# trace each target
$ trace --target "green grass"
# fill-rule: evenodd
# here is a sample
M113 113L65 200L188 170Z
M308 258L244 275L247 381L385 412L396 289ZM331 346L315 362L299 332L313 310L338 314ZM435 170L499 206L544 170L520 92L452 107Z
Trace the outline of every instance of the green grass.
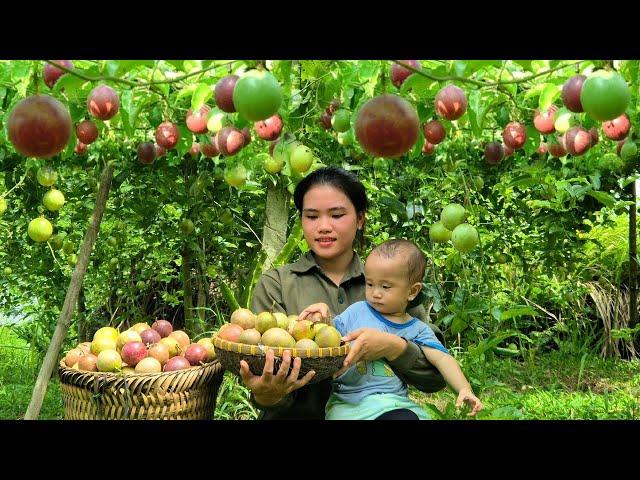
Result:
M0 420L11 420L23 418L30 402L40 365L26 342L19 338L7 327L0 326ZM39 419L62 419L64 414L59 381L55 375L49 383L40 413Z
M243 420L249 420L256 419L259 412L250 402L249 398L250 394L249 390L239 383L239 378L235 375L229 372L225 372L222 384L221 384L217 400L214 416L215 419L230 420L238 419Z
M539 355L528 361L506 358L491 358L483 363L462 357L463 369L486 408L478 416L482 419L640 419L640 361L605 360L593 355L570 355L558 351ZM39 367L37 359L25 341L19 338L8 328L0 327L0 419L19 419L23 417L31 398ZM255 419L258 413L249 402L249 392L238 381L238 377L226 372L219 393L215 414L215 419ZM411 388L410 397L425 407L434 418L465 419L464 411L457 413L454 407L455 397L452 390L447 390L428 395ZM63 419L63 409L59 381L56 375L49 383L39 419Z
M477 417L487 419L640 419L640 361L605 360L593 355L573 356L558 352L551 352L536 357L534 361L520 361L512 359L494 359L482 365L476 364L464 366L465 373L472 383L475 391L486 407ZM455 412L455 395L450 389L431 396L410 388L410 397L422 405L436 418L465 418L464 412Z

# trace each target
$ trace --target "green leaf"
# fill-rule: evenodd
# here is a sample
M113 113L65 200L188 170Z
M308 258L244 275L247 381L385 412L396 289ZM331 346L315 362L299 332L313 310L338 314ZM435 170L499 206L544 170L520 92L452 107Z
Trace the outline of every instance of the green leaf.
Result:
M423 408L427 409L432 416L433 417L439 420L443 420L447 418L443 415L437 407L427 402L425 402L421 404Z
M170 92L170 85L166 83L158 84L153 86L153 89L159 89L165 97L168 97ZM159 70L154 70L152 78L152 81L163 81L167 80L163 72Z
M537 149L540 143L540 132L537 131L533 125L526 125L527 139L523 148L527 155L532 155Z
M177 93L176 98L178 100L193 94L196 89L198 85L199 84L189 84L183 88Z
M469 97L468 109L467 109L469 120L473 133L475 137L481 137L482 132L478 118L478 112L480 108L480 100L481 92L478 90L474 90Z
M184 62L181 60L165 60L165 62L169 64L178 70L183 70L184 72Z
M501 312L501 316L500 320L503 321L513 318L528 315L526 316L531 316L535 317L540 315L539 312L528 306L522 306L524 307L519 307L506 310Z
M588 192L593 190L593 188L591 184L589 184L585 186L580 186L575 189L575 197L580 199L584 197L584 194Z
M127 90L122 93L120 97L121 103L122 108L120 110L121 118L123 127L128 136L133 136L133 128L131 122L131 118L134 109L133 100L132 102L133 94L133 90Z
M212 96L213 92L211 86L207 84L203 83L198 83L192 95L191 106L192 111L197 112Z
M629 77L634 85L635 84L636 84L640 70L640 63L637 61L627 61L627 64L629 73Z
M298 108L302 103L302 97L300 94L300 90L296 88L292 88L290 99L289 107L289 111L294 111L298 109Z
M139 115L146 110L146 106L154 101L152 98L148 97L142 101L138 101L133 109L131 118L130 119L131 128L135 131L138 121Z
M410 221L415 215L418 215L424 217L424 211L423 207L421 203L417 203L414 201L409 201L407 204L406 209L407 217Z
M545 200L532 200L528 202L530 207L535 209L536 208L551 208L551 204L549 201Z
M541 71L549 69L549 61L547 60L532 60L531 63L532 70L534 73L538 73Z
M452 322L451 327L451 332L453 335L457 335L463 331L468 327L468 323L460 316L455 316L455 317Z
M190 73L194 71L201 70L202 68L202 61L200 60L184 60L183 64L183 68L185 72Z
M138 67L143 67L154 68L156 61L154 60L120 60L119 63L118 75L122 76L126 73Z
M292 81L291 78L292 67L292 63L291 59L286 61L280 61L278 64L278 70L280 73L280 78L283 83L283 91L284 97L286 104L290 101ZM288 109L289 108L285 108L286 113L283 117L285 124L288 119ZM284 105L286 107L289 105Z
M443 325L448 326L452 323L451 322L456 315L453 313L451 313L442 318L441 321Z
M105 65L105 70L107 75L110 76L115 76L120 66L120 65L119 61L113 60L108 60Z
M185 125L179 124L178 128L180 132L180 138L175 148L180 158L187 153L190 149L193 142L193 134L188 129Z
M528 90L527 91L524 95L525 100L531 98L541 95L544 89L547 84L542 83L544 84L537 84Z
M436 92L434 88L438 86L438 83L422 75L414 74L408 77L402 85L400 89L400 94L404 96L413 91L420 100L431 100L432 104Z
M416 143L412 149L409 154L409 158L412 160L417 158L421 156L422 154L422 148L424 145L425 139L423 134L420 134Z
M391 197L381 197L379 202L386 206L394 213L398 216L402 216L402 217L406 216L406 206L401 202Z
M442 302L439 289L436 285L430 283L425 285L424 290L426 298L431 298L433 301L433 310L438 313L442 308Z
M378 83L380 74L381 73L379 69L377 69L373 75L369 76L365 83L363 87L364 93L367 97L373 97L375 93L375 89ZM419 76L421 75L413 74L410 76Z
M513 62L520 66L525 70L532 71L531 62L531 60L514 60Z
M540 111L546 111L554 102L560 96L561 92L561 86L549 83L547 83L541 93L539 99L539 107Z
M482 132L486 115L490 111L491 111L494 105L501 103L500 99L496 99L492 102L486 102L484 107L481 107L478 113L478 117L477 119L480 132Z
M502 60L471 60L468 62L467 75L473 73L481 69L488 69L486 68L491 67L502 68Z
M520 355L520 351L518 350L514 350L507 348L500 347L496 347L495 349L496 353L502 354L503 355L515 357Z
M11 62L10 65L11 78L11 82L13 83L24 80L25 78L31 76L32 62Z
M509 183L509 186L514 187L521 187L521 188L539 184L539 179L535 178L528 174L524 174L516 178Z
M78 77L73 75L66 74L59 78L59 79L54 86L53 91L55 93L59 93L62 91L70 98L76 99L78 91L82 88L84 84L88 83L87 81Z
M466 70L468 65L468 61L459 60L455 60L453 66L455 75L460 76L464 76Z
M615 204L615 199L610 195L604 192L595 190L591 190L586 193L591 196L609 208L613 208Z
M640 175L632 175L623 180L621 184L622 189L623 188L626 187L635 181L639 179L640 179Z
M476 358L486 352L494 349L507 338L514 336L520 337L521 336L520 332L513 330L506 331L502 331L489 338L483 340L476 346L469 349L469 354Z

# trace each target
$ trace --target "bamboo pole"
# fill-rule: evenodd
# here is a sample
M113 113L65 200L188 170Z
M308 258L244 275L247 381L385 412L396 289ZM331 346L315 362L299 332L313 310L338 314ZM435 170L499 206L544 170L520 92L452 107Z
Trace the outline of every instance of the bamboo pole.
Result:
M629 213L629 259L630 263L629 276L630 299L629 304L629 327L633 328L637 321L637 293L638 289L637 274L638 269L637 261L636 228L637 224L636 215L637 211L636 202L637 194L636 196L637 180L630 184L631 192L631 203Z
M60 351L76 306L83 279L87 269L89 258L99 231L100 224L102 219L113 175L113 166L108 165L103 168L93 216L93 220L86 233L80 251L78 260L72 275L63 306L50 344L39 372L29 405L24 418L26 420L33 420L38 418L49 381L57 364Z

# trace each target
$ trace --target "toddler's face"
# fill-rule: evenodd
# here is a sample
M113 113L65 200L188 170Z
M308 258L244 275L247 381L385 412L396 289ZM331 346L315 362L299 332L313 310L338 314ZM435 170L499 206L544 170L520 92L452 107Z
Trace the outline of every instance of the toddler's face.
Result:
M366 287L366 299L371 306L381 313L386 314L395 314L404 313L411 298L411 286L408 277L407 259L400 253L391 258L387 258L375 253L368 256L364 267Z

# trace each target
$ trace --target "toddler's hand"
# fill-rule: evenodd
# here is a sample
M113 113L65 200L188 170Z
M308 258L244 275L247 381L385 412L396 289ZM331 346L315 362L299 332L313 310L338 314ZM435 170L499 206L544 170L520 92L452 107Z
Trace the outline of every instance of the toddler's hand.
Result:
M459 392L456 403L456 408L459 409L465 403L471 408L471 412L466 415L468 416L475 416L477 412L481 411L483 409L483 405L481 401L476 397L470 389L463 389Z
M327 304L323 303L315 303L305 308L299 315L298 320L302 320L306 319L315 322L320 322L329 323L329 308Z

